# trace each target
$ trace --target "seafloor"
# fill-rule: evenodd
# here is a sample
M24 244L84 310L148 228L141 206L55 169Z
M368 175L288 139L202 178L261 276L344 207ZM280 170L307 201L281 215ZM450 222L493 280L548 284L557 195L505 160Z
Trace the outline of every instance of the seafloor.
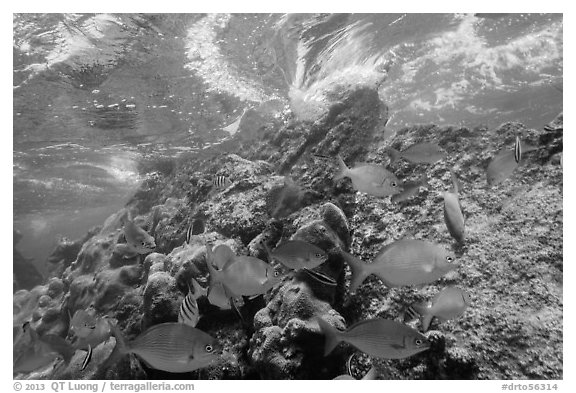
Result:
M80 371L85 352L78 351L67 367L48 367L16 378L59 379L331 379L346 372L346 361L354 348L343 343L327 357L322 356L324 339L312 317L320 316L341 329L363 319L378 317L401 321L407 305L428 299L451 283L468 292L472 302L462 317L442 323L434 321L425 336L433 343L429 350L403 360L383 360L359 355L355 366L360 376L373 364L380 379L562 379L562 306L563 249L562 238L562 117L544 129L528 129L520 123L506 123L493 130L482 126L473 129L427 124L400 129L390 140L383 137L388 112L375 91L362 89L341 94L326 114L314 122L264 116L235 135L233 139L202 155L186 155L172 161L159 160L156 172L148 177L126 207L141 226L159 217L155 230L156 252L142 258L124 259L113 253L116 244L123 241L120 211L80 240L60 244L48 261L50 276L46 284L29 290L21 289L14 294L14 325L30 320L39 334L52 333L65 337L69 328L70 315L93 304L99 314L114 317L127 337L132 338L151 325L176 320L191 277L208 286L204 242L228 244L236 253L267 258L261 242L275 246L278 240L294 236L318 245L329 253L329 260L319 270L337 280L336 287L325 286L304 275L290 276L263 297L245 301L241 319L232 311L220 310L201 297L198 304L203 315L197 327L218 339L237 358L190 374L171 374L151 369L129 355L110 368L102 366L115 344L114 338L96 347L87 369ZM459 265L456 272L424 287L386 288L379 279L371 275L354 295L348 292L350 272L337 251L345 250L368 262L384 244L406 237L421 239L440 244L456 253ZM387 164L386 146L401 150L421 141L434 141L449 154L436 164L412 164L402 159L389 167L401 179L415 179L426 173L431 183L414 198L395 204L388 199L355 192L349 179L333 181L338 166L333 158L339 153L349 165L362 161ZM516 134L526 142L543 148L526 155L508 180L489 188L485 168L498 150L514 146ZM466 221L465 243L458 246L447 231L443 216L443 192L451 188L450 168L461 180L460 201ZM278 218L270 218L270 191L283 185L287 175L305 191L295 202L298 209L289 208ZM187 227L197 217L205 220L206 232L193 238L190 253L181 253ZM218 193L210 193L212 176L229 175L233 185Z

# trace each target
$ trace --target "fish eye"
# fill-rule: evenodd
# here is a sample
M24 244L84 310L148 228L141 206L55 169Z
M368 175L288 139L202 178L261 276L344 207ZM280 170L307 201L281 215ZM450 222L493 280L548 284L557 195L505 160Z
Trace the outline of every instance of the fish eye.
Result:
M279 276L279 272L275 270L274 273L274 277L278 277Z
M391 184L392 187L397 187L397 183L394 181L392 181Z
M416 339L415 342L416 345L419 346L423 344L423 341L420 339Z
M454 261L454 258L451 256L446 256L446 261L450 263Z
M322 254L318 253L315 255L317 258L321 258L324 256Z
M206 352L210 353L214 350L213 349L212 345L208 344L205 348Z

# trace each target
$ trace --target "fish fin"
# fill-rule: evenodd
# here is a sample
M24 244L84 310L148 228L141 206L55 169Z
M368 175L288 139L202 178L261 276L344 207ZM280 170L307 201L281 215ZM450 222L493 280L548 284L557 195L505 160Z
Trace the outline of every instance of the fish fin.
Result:
M421 317L421 323L423 331L425 332L428 330L431 323L432 319L434 316L431 314L426 314Z
M351 368L352 362L352 360L356 354L356 352L353 352L348 359L346 364L349 377L353 375L352 370L352 366Z
M324 356L326 356L335 349L335 348L341 340L339 336L339 331L334 327L320 317L315 317L316 320L319 326L321 331L325 337L325 347Z
M428 329L430 324L433 317L433 315L430 311L430 308L428 303L422 303L418 304L415 304L410 307L413 311L419 315L423 331L426 332Z
M390 164L392 164L399 160L401 157L401 153L397 150L390 147L385 150L388 154L390 158Z
M337 158L339 166L338 173L335 175L334 180L336 181L345 177L349 175L348 174L349 168L348 168L340 155L337 155Z
M350 267L352 272L352 276L350 286L350 292L355 292L365 279L371 274L368 270L368 266L364 262L357 258L345 252L341 252L345 260Z
M83 362L81 367L81 371L83 371L88 365L92 357L92 348L90 344L88 344L88 350L85 358Z
M193 296L197 299L203 296L207 296L207 289L203 288L198 282L198 281L193 278L191 278L192 287L194 292L193 291ZM189 284L189 288L190 290L190 286Z
M366 373L362 379L363 380L376 380L378 376L378 373L374 366L373 365L367 373Z
M116 340L116 344L112 352L106 361L102 365L103 369L109 368L113 364L120 359L121 356L127 353L130 353L130 348L118 326L109 321L108 322L112 334Z
M336 282L333 278L326 275L317 271L312 270L305 268L301 269L306 273L312 278L321 283L330 286L336 286Z

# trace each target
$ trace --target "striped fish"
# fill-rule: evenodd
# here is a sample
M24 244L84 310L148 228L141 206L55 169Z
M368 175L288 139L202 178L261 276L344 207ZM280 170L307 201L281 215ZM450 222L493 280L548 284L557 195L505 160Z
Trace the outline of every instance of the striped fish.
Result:
M221 175L213 177L212 181L212 185L217 189L221 190L226 188L232 184L232 182L229 177Z
M203 219L199 218L197 218L188 226L186 234L186 244L190 244L190 239L191 241L192 236L198 235L204 233L205 229L205 224Z
M200 317L197 301L198 298L202 296L206 296L206 290L201 287L196 280L192 279L192 285L194 289L193 292L190 286L187 296L183 300L180 309L179 313L178 322L188 325L192 327L195 327Z
M519 136L516 136L515 146L514 151L514 156L516 163L519 163L522 157L522 148Z

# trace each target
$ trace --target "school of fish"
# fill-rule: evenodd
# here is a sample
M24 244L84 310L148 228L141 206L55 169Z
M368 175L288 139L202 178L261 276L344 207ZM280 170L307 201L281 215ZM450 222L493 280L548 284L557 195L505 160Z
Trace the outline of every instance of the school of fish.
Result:
M27 322L22 326L15 340L28 343L25 350L14 360L14 373L33 371L51 364L59 357L67 365L77 349L86 352L82 370L90 363L93 349L113 337L116 341L115 348L105 364L111 367L121 356L135 356L149 367L173 373L191 372L219 362L223 351L221 342L196 327L202 316L197 300L205 296L209 303L222 309L234 309L240 318L245 299L263 295L287 277L303 271L326 285L335 285L335 280L315 270L329 259L328 253L318 246L299 239L282 240L272 249L263 241L267 261L248 255L237 255L228 245L220 244L214 248L205 242L209 282L205 289L193 277L182 299L177 322L167 322L151 326L132 340L126 340L120 328L105 315L98 315L94 307L77 310L70 318L69 339L49 334L39 335ZM347 252L340 251L340 255L351 269L349 292L354 295L368 277L374 275L388 288L431 284L458 267L456 256L442 245L419 239L402 238L383 245L370 264ZM322 318L315 316L319 331L324 337L324 356L328 355L341 343L346 343L371 356L388 359L400 359L416 355L430 348L430 342L421 332L400 321L378 318L358 321L342 332ZM338 167L333 181L349 178L355 190L376 197L390 197L391 203L400 203L416 196L422 187L430 188L428 176L424 173L414 181L400 181L391 170L380 164L358 163L350 169L339 155L335 157ZM404 321L419 320L422 331L426 333L435 317L441 323L461 316L471 304L470 296L460 288L450 286L441 290L429 301L407 307ZM523 159L523 155L538 148L526 145L517 137L513 149L504 149L497 153L486 169L488 186L493 186L509 177ZM445 225L450 235L459 243L465 242L465 219L460 202L461 185L455 172L450 170L452 188L443 193ZM284 185L273 189L267 201L267 210L271 218L282 218L301 208L304 192L292 179L285 178ZM156 248L154 236L139 226L128 216L124 221L122 232L125 242L117 245L114 252L125 258L148 254ZM402 159L414 164L434 164L448 155L441 147L433 143L419 143L401 151L390 148L386 149L392 164ZM185 258L187 247L206 230L204 218L191 219L182 249ZM211 193L225 190L234 183L229 176L213 176ZM155 211L152 222L147 225L151 233L159 221L159 211ZM363 379L377 379L376 371L373 367ZM349 375L342 375L334 379L354 379Z

